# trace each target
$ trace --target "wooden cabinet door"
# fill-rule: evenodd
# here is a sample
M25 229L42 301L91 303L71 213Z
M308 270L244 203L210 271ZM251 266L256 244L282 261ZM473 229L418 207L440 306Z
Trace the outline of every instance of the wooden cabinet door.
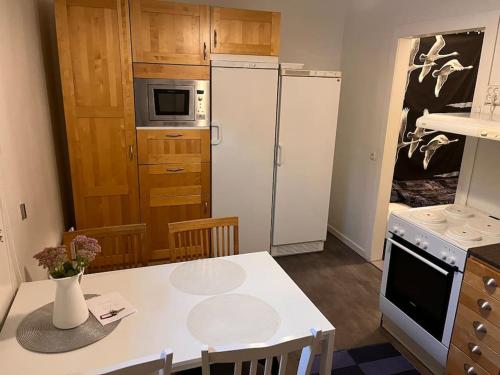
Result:
M280 48L280 23L281 15L277 12L258 11L215 7L211 7L211 53L235 54L264 55L278 56Z
M204 5L196 5L158 0L131 0L131 28L133 48L133 62L165 63L182 64L208 65L210 60L209 53L209 7Z
M128 0L56 0L55 9L61 75L76 221L77 229L139 222L138 179L132 79Z
M176 163L172 164L140 165L141 212L141 221L147 224L152 261L159 260L170 260L168 227L169 223L210 217L210 163Z

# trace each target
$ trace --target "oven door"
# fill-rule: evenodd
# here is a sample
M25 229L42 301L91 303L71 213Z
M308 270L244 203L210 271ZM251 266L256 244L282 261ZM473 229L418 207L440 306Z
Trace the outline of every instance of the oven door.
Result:
M194 110L195 104L195 86L183 85L150 84L148 87L148 96L149 118L150 121L195 121L195 116Z
M450 319L447 322L447 317L451 312L451 324L454 319L457 301L450 301L456 293L451 293L457 280L454 280L456 269L429 254L407 241L397 236L387 239L386 256L382 286L382 294L395 306L436 339L446 345L449 340L451 333Z

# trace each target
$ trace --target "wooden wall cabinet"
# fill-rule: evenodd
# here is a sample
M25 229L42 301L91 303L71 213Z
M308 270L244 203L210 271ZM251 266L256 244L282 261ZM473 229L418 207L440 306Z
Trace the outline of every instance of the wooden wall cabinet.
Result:
M209 7L205 5L197 5L182 3L176 3L160 0L130 0L131 16L131 27L133 58L134 62L179 64L210 65Z
M280 28L281 16L279 12L258 11L228 8L211 7L211 52L223 54L263 55L278 56L280 49Z
M160 261L171 260L168 227L169 223L210 217L210 130L186 129L178 130L174 129L162 130L156 129L152 130L140 129L138 133L138 137L141 203L141 220L147 224L151 249L151 261Z
M133 223L138 223L139 217L138 174L136 154L136 137L135 133L129 19L128 0L56 0L55 7L58 47L71 172L77 229Z

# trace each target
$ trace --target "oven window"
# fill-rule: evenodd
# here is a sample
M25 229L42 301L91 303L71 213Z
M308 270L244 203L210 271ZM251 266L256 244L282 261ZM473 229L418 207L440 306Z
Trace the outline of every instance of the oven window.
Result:
M154 94L155 116L189 116L190 90L175 89L153 89Z
M439 341L441 342L446 321L446 317L453 280L454 270L445 264L437 260L410 243L404 241L404 246L419 255L431 261L449 273L445 275L397 246L393 244L391 248L388 276L385 297L389 300Z

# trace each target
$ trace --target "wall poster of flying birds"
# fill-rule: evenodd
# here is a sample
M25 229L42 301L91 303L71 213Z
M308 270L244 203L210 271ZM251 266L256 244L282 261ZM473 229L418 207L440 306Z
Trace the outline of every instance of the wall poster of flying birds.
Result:
M413 39L406 84L406 92L401 117L401 125L398 139L397 154L394 179L399 181L425 179L459 172L466 137L454 134L417 128L415 127L416 119L426 113L467 112L471 111L484 33L477 31L461 33L442 35Z

